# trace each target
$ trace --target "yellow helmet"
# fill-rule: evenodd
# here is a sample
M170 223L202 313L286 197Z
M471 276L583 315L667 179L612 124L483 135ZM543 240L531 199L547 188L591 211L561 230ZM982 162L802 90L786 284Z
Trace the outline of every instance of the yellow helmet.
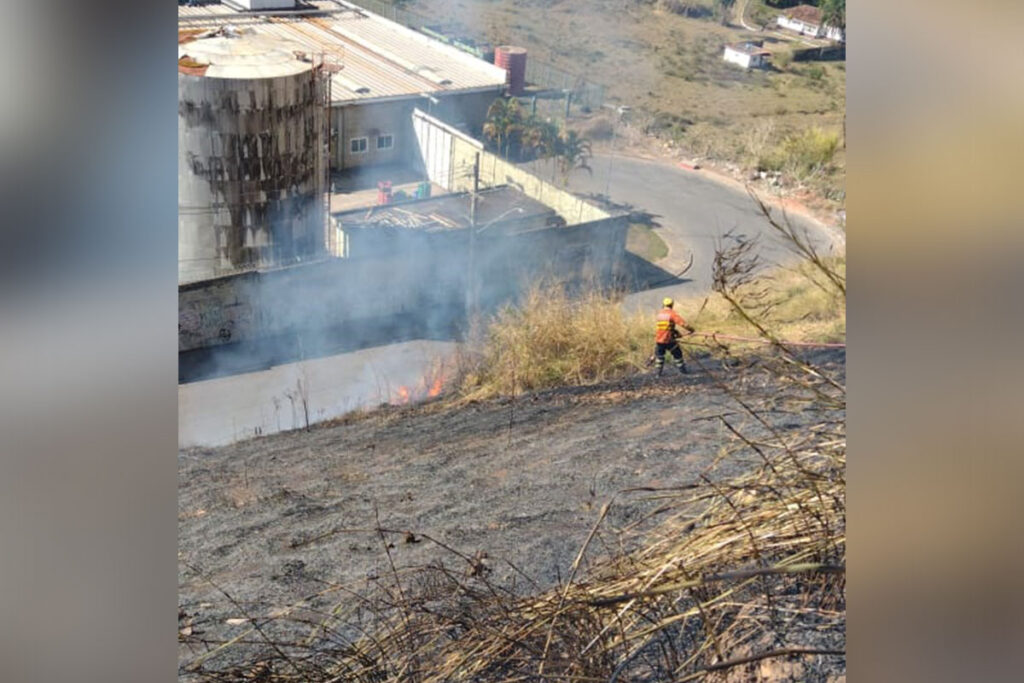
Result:
M671 308L674 304L673 298L669 297L665 297L663 300L663 306Z

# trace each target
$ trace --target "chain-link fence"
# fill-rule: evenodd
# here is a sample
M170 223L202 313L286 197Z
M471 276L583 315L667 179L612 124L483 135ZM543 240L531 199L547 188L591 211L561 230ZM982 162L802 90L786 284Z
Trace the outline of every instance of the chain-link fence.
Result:
M572 102L580 107L594 109L600 107L604 102L604 86L589 82L581 77L535 59L528 59L526 67L526 82L546 89L561 90L568 90L572 92Z
M401 9L389 2L385 2L380 0L349 0L349 1L370 11L396 22L411 28L418 30L432 22L427 17L407 10Z

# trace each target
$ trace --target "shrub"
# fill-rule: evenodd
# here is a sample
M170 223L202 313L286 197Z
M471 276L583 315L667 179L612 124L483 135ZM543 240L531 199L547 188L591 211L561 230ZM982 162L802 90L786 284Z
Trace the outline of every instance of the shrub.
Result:
M667 11L672 13L692 18L707 18L713 13L708 4L697 0L660 0L659 5Z
M650 346L650 326L644 316L628 316L612 297L595 292L575 301L562 290L541 285L534 287L517 307L509 306L500 311L487 328L485 347L479 357L476 370L467 374L463 387L463 392L473 398L560 386L586 384L603 380L640 367Z
M807 68L806 73L807 77L814 81L821 81L825 76L825 70L821 65L813 64Z
M832 161L839 144L839 134L824 131L819 128L812 128L801 133L788 136L778 146L761 156L758 163L760 170L782 171L802 180L823 170Z
M653 350L653 310L635 312L626 309L616 297L596 290L576 300L559 288L542 285L535 286L518 306L506 307L484 326L479 326L467 346L460 361L461 384L459 391L463 398L476 399L570 385L593 384L640 371ZM845 335L845 298L824 283L814 267L806 263L796 268L769 272L738 290L742 296L755 298L767 286L774 293L759 304L766 312L763 319L764 326L782 338L802 341L842 339ZM700 331L756 337L759 332L739 316L717 292L706 298L680 299L675 309ZM699 336L684 342L684 353L702 355L716 353L714 344ZM845 278L845 256L826 259L827 266ZM762 347L740 343L732 348L734 354Z
M799 135L791 136L784 141L783 148L790 170L808 175L823 167L831 161L839 144L838 134L826 132L818 128L812 128Z
M581 132L584 137L596 140L610 139L614 133L614 124L608 119L604 117L594 119L583 126Z

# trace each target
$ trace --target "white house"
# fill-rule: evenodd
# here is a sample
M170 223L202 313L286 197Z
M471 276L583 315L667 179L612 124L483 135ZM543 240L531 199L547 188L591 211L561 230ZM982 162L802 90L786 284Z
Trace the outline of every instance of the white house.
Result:
M753 68L762 68L768 66L772 54L768 51L763 49L761 41L755 42L745 42L725 45L723 57L725 61L736 64L746 69Z
M819 8L808 5L798 5L788 10L783 14L778 16L777 21L778 26L815 38L824 38L841 42L845 39L842 29L823 23L822 13Z

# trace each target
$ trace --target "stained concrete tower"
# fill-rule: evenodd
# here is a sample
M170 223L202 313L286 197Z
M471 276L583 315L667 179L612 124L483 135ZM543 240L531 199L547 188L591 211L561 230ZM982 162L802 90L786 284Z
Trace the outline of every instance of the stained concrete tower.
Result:
M179 283L203 280L243 270L290 264L316 257L324 248L326 165L326 81L311 57L281 41L271 41L228 26L213 32L183 32L179 38Z

